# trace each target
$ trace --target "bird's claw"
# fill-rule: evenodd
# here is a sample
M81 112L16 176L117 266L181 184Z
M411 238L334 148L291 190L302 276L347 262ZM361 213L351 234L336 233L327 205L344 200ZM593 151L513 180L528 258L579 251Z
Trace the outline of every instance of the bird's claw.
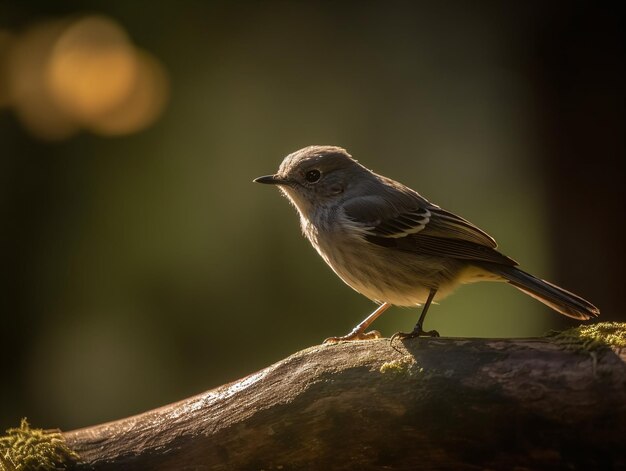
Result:
M412 332L408 333L402 332L398 332L392 335L391 340L390 338L390 343L397 339L402 340L410 339L420 337L440 337L440 334L436 330L424 331L420 326L415 328Z
M346 335L337 337L330 337L324 340L323 344L329 344L336 343L344 341L365 340L371 340L381 338L380 332L376 330L374 330L367 332L363 332L353 331Z

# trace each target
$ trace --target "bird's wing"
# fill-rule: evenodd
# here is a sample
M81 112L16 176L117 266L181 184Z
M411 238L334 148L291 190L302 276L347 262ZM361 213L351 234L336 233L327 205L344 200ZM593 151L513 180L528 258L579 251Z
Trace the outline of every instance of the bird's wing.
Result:
M470 260L487 261L512 265L517 263L495 250L497 245L494 239L470 222L429 202L408 188L387 187L381 196L370 195L351 199L344 203L343 207L347 218L360 227L368 241L374 244L405 251Z

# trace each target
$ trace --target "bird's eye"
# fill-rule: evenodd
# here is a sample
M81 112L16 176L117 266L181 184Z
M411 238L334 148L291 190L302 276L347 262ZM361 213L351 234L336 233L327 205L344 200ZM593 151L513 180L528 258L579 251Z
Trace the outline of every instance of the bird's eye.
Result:
M317 182L320 178L321 176L321 172L316 169L306 171L305 178L308 182L313 183Z

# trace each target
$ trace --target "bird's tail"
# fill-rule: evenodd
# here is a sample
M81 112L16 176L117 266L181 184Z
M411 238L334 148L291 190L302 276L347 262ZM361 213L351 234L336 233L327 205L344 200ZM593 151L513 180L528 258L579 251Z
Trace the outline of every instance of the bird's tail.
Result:
M540 301L563 315L577 319L586 320L593 317L597 317L600 313L599 309L589 302L582 298L553 284L541 279L535 277L514 266L501 265L497 264L487 264L483 267L502 277L509 283L525 293Z

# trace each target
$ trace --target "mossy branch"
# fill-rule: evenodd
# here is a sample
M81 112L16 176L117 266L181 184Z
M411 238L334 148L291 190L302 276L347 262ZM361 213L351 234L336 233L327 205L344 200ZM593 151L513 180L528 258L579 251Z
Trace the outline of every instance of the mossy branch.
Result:
M355 470L366 469L620 469L626 467L626 324L604 324L575 329L545 338L525 339L470 339L426 338L394 343L394 349L386 339L312 347L245 378L175 404L110 423L64 433L67 444L81 456L76 469L117 470L152 469L156 470L311 469Z
M219 470L244 469L377 469L477 469L548 468L585 469L626 467L626 324L600 324L571 330L551 337L534 339L418 339L396 343L392 349L387 339L318 346L303 351L246 378L171 405L137 416L90 428L65 433L66 441L80 454L86 466L98 469L196 469Z
M59 469L64 469L78 460L78 455L69 448L59 430L51 431L31 428L25 418L19 427L8 429L5 436L0 437L0 471L43 471Z

